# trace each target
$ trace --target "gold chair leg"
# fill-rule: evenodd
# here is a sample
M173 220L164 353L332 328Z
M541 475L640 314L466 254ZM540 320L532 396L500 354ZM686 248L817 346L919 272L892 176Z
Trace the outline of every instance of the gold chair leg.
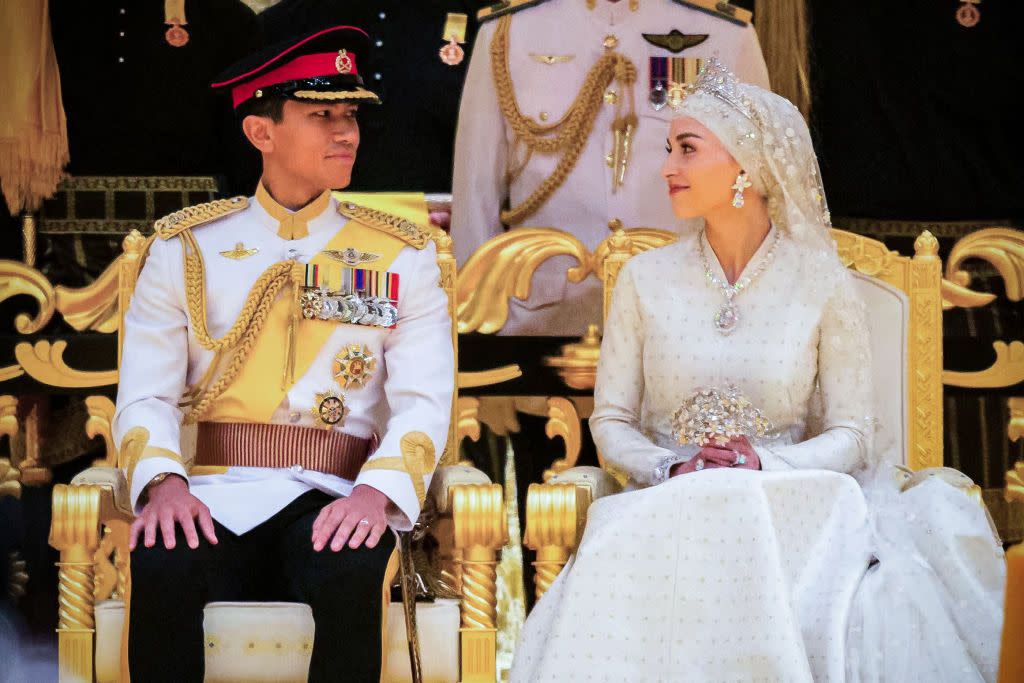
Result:
M535 580L535 596L538 601L549 588L577 546L581 537L592 496L590 489L573 483L539 484L534 483L529 486L527 497L527 515L524 542L527 547L537 552L536 559L533 563L536 569Z
M92 683L94 675L94 556L100 543L100 488L96 486L75 486L57 485L53 492L53 518L49 543L60 551L58 586L59 618L58 627L58 675L60 683Z
M498 551L507 541L508 534L501 486L497 484L455 486L451 491L455 549L461 552L461 583L462 593L460 637L461 645L461 683L493 683L496 679L496 614L497 596L496 575Z

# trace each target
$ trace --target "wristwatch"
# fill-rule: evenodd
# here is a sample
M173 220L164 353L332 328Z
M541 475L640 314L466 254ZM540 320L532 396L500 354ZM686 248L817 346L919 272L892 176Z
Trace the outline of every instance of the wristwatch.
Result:
M180 476L175 473L169 472L163 472L154 476L144 487L140 495L144 500L148 499L148 492L152 487L161 483L170 476Z

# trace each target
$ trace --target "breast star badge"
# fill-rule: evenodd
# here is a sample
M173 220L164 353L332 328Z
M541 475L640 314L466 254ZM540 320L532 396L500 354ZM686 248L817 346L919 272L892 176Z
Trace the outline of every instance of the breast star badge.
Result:
M335 356L333 364L333 376L343 388L356 387L362 387L370 380L376 368L376 358L368 352L365 346L358 344L350 344Z
M321 252L330 258L350 266L357 266L366 263L375 261L380 258L380 254L368 252L363 252L352 247L339 250L325 250Z
M258 248L253 248L247 249L242 242L238 242L232 250L223 251L219 252L221 256L235 260L242 260L259 252Z
M311 411L318 425L326 429L342 425L348 412L344 396L331 389L315 395L314 404Z

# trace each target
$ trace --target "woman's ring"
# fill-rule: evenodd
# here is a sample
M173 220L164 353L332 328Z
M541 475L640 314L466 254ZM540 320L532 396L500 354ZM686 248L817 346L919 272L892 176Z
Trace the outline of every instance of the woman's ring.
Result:
M360 525L369 525L370 523L368 519L364 518L357 523Z

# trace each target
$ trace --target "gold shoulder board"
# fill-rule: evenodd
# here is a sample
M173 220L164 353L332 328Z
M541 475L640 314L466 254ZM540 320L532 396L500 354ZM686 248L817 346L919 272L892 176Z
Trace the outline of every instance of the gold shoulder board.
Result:
M728 2L712 0L671 0L675 3L701 11L742 26L748 25L752 18L752 13L748 10L738 7L732 5Z
M238 196L228 199L221 199L184 208L155 221L155 232L162 239L167 240L188 229L206 224L245 209L249 206L249 198L242 196Z
M545 2L548 0L504 0L488 6L478 11L477 19L480 23L535 6Z
M351 202L342 201L338 203L338 213L351 220L356 220L376 229L391 235L418 249L424 249L430 238L430 234L413 222L386 212L358 205Z

